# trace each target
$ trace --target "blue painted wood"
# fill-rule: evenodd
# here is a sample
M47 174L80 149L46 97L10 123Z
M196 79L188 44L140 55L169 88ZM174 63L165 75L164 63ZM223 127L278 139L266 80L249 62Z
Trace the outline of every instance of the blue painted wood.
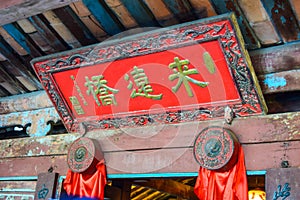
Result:
M1 35L0 36L0 52L4 57L5 55L5 57L11 53L13 53L13 49L8 45Z
M117 34L121 32L125 29L117 19L118 18L111 13L113 12L109 12L109 10L106 5L96 0L83 0L83 2L101 25L104 29L109 35L113 35Z
M155 27L160 26L156 20L152 13L144 2L135 0L121 0L121 1L127 9L141 27Z
M24 35L12 24L7 24L2 27L15 39L18 43L19 44L26 50L29 55L30 53L30 49L26 42L26 39Z
M293 9L289 1L279 0L262 0L262 2L267 12L271 18L282 38L285 42L293 41L299 39L300 37L300 31L298 21L295 17L296 16L293 12Z

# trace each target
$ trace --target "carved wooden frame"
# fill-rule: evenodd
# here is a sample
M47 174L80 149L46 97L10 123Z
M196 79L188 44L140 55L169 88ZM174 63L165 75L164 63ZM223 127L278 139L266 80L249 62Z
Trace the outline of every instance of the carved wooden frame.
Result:
M57 54L34 59L31 63L37 75L57 110L68 131L72 132L85 131L89 131L94 129L113 128L128 127L160 123L165 123L184 122L198 120L207 120L224 117L225 108L227 104L190 109L170 112L140 115L134 115L125 117L104 119L100 120L88 120L80 123L73 117L72 112L67 105L55 83L51 77L53 73L101 63L109 62L114 60L148 54L166 50L181 46L185 46L195 42L199 43L216 40L220 43L228 66L231 74L235 82L241 102L229 105L236 117L261 114L266 113L267 109L257 80L247 52L244 47L244 43L234 15L233 13L191 22L128 37L117 40L112 40L95 45Z

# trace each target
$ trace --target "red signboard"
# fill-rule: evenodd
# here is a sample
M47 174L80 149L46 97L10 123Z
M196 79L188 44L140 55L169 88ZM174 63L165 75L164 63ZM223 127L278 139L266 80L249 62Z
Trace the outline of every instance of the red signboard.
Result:
M260 114L264 112L264 104L252 73L252 68L248 62L246 54L236 34L237 29L232 20L232 15L212 19L208 21L195 21L190 23L128 37L121 40L114 40L51 56L39 58L32 61L33 66L45 89L61 116L64 123L69 131L78 131L82 125L89 130L100 128L106 128L161 123L167 123L210 119L224 117L224 107L230 107L237 116Z

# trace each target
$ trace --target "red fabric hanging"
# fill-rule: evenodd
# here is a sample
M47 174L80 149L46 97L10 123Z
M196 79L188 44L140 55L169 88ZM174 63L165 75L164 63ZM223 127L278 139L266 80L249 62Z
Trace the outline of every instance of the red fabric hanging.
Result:
M238 159L236 164L232 168L227 171L223 172L209 170L202 167L200 167L198 177L195 186L194 191L197 196L200 200L248 200L248 188L246 172L244 161L244 153L242 147L240 146L238 154Z
M73 172L70 170L68 170L65 181L64 180L63 186L65 190L69 196L77 196L81 198L92 198L102 200L104 199L104 188L106 184L106 170L104 162L104 160L100 160L96 165L96 171L93 173L87 173L85 172L81 173L77 173Z

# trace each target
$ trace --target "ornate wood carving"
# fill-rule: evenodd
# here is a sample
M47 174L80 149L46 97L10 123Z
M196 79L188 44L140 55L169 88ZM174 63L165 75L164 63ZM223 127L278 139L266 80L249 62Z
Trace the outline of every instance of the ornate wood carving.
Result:
M229 104L237 117L260 114L266 112L264 101L251 65L247 54L244 49L234 16L232 15L224 15L205 21L198 21L147 33L142 35L138 35L118 40L109 41L95 46L91 46L61 54L36 59L32 61L33 66L41 82L58 111L67 129L72 132L77 131L89 131L95 129L117 128L152 124L167 123L185 122L197 120L206 120L224 117L224 108ZM163 113L157 112L153 114L135 114L131 113L130 116L122 117L118 116L106 117L99 119L91 119L79 120L75 117L74 110L67 105L65 100L53 77L53 74L65 71L111 62L118 60L156 53L200 43L212 42L213 41L218 42L224 54L230 73L234 80L240 100L240 102L236 103L229 102L218 105L202 105L186 109L174 109Z

